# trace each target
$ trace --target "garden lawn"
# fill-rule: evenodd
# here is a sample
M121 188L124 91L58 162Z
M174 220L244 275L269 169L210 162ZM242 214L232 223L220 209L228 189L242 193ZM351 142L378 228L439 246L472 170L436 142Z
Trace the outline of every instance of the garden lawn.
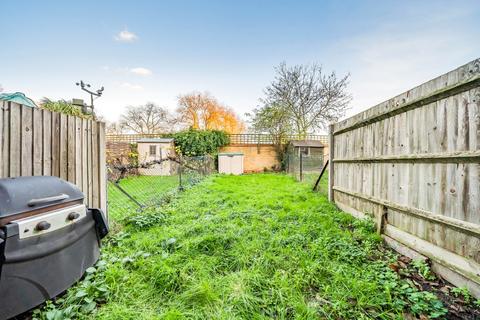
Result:
M74 288L54 306L50 304L41 312L36 312L40 319L54 319L63 311L63 318L132 319L400 319L407 313L435 318L445 314L446 310L434 294L417 290L389 267L397 257L382 245L371 221L360 221L336 209L326 198L324 194L311 192L311 185L297 182L288 176L279 174L259 174L238 176L212 176L183 192L165 197L161 207L141 214L133 213L129 218L112 212L113 228L111 236L103 250L103 260L88 272L87 278ZM326 189L323 181L320 189Z
M120 180L119 185L121 188L142 205L148 205L157 200L165 193L173 189L177 188L179 184L179 180L178 176L175 175L171 176L132 176ZM124 217L132 214L139 209L139 206L131 200L110 181L108 184L108 195L109 211L117 220Z

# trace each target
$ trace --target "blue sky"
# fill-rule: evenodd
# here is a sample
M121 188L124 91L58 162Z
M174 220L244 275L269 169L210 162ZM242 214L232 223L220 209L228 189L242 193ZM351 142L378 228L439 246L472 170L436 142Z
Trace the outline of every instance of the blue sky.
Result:
M316 62L340 74L351 73L350 89L354 97L349 116L480 56L480 1L273 1L193 1L25 1L2 0L0 24L0 83L5 92L22 91L36 100L44 96L56 99L87 98L74 84L81 79L91 83L94 87L105 86L104 96L96 102L97 111L108 120L116 120L126 106L142 104L151 101L175 110L177 95L194 91L207 91L242 115L258 105L264 88L274 76L274 67L283 61L292 64Z

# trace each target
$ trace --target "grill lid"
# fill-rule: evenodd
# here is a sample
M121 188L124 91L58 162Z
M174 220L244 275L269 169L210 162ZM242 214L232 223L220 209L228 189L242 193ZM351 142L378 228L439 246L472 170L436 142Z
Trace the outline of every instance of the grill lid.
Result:
M32 177L21 177L0 179L0 218L2 218L38 209L47 208L51 206L74 201L83 200L83 193L74 185L57 177L47 176L36 176Z

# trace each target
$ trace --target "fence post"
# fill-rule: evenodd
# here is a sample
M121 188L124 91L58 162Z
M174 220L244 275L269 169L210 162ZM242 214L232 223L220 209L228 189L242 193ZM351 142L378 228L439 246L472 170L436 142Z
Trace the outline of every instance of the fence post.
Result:
M183 190L182 181L182 176L183 164L183 160L181 155L179 158L180 161L178 169L179 179L179 190L181 191Z
M330 124L329 127L329 176L328 193L328 197L329 201L334 201L334 193L333 189L334 185L334 161L333 163L334 157L334 124Z
M300 152L300 165L299 163L300 167L300 181L303 181L303 154L304 153Z

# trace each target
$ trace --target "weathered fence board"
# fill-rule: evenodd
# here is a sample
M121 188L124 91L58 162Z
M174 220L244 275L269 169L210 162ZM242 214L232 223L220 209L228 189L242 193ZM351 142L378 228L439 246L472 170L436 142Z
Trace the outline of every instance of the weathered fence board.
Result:
M60 177L77 185L86 195L85 204L106 210L105 141L105 127L103 123L25 106L10 102L0 102L0 177L10 177L40 175L52 175Z
M459 68L410 90L378 105L330 127L330 199L343 209L357 216L370 215L374 217L390 243L400 244L427 256L436 264L435 268L456 285L467 285L475 295L480 296L480 58Z

